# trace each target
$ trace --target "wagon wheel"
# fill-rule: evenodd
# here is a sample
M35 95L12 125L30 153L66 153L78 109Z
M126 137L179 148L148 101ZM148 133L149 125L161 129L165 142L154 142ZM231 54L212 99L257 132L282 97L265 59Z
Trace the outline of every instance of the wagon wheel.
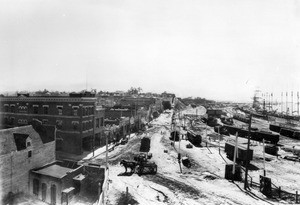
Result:
M140 165L137 165L135 169L135 173L139 173L140 167Z
M138 171L138 173L140 176L143 172L144 167L143 166L139 166Z

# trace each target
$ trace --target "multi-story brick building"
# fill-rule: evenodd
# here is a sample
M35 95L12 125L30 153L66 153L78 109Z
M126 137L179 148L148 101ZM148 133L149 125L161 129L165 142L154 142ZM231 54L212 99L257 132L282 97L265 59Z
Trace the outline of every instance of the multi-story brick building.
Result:
M85 150L91 150L95 144L98 145L104 145L105 141L103 132L104 112L106 111L99 106L97 106L97 99L92 95L87 95L83 93L78 94L70 94L70 96L57 97L55 96L25 96L25 95L5 97L0 97L0 118L2 119L2 123L5 128L27 125L35 118L45 124L55 125L57 129L56 138L56 150L74 154L81 154Z

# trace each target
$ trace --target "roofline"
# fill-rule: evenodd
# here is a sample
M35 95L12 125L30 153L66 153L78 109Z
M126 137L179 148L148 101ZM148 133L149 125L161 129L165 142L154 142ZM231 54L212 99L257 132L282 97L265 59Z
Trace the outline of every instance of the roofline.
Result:
M70 102L84 102L82 101L91 102L95 102L97 101L97 97L77 97L59 96L31 96L27 97L13 96L3 96L5 97L0 97L0 101L38 101L51 101L53 102L58 101L63 102L61 101Z

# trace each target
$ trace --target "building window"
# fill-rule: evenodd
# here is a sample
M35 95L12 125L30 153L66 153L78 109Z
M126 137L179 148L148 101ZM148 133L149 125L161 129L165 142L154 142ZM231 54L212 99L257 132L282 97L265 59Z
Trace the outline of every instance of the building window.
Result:
M9 124L9 119L10 118L6 117L4 119L5 124Z
M14 125L14 121L15 119L16 118L12 117L10 119L10 124L13 125Z
M76 116L78 115L78 107L73 107L73 115Z
M98 117L96 120L96 128L99 128L100 126L100 119Z
M100 126L101 126L105 125L103 124L104 122L104 117L101 117L100 120Z
M48 106L43 106L43 108L44 114L48 114L49 108Z
M72 121L73 129L76 130L78 129L78 126L79 122L77 121Z
M47 189L47 185L44 183L42 183L42 201L46 201Z
M14 113L15 113L15 105L11 105L10 108L11 106L11 112Z
M30 151L32 150L28 151L28 158L31 158L32 156L32 151Z
M62 115L63 110L63 106L57 106L59 116L60 115Z
M38 114L38 105L33 105L33 112L34 114Z
M5 112L9 112L9 105L7 103L5 106Z
M28 123L26 119L19 119L18 122L19 125L27 125Z
M43 119L42 122L42 124L48 124L48 119Z
M38 196L39 192L39 180L37 179L33 179L33 194Z
M28 110L27 106L19 106L19 112L22 113L27 113L28 111Z
M27 147L30 147L31 146L31 142L29 140L27 143Z
M57 128L60 129L62 128L63 122L62 120L57 120L56 123Z

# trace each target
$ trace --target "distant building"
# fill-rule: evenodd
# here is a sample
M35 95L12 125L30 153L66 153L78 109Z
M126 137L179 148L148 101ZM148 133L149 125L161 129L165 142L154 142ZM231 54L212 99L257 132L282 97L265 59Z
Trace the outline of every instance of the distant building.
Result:
M208 117L215 117L220 118L221 116L222 115L227 114L221 109L207 109L207 113Z
M132 97L128 96L128 97L121 98L118 103L122 106L126 106L139 107L143 107L148 109L150 105L155 104L156 99L151 97Z
M58 151L60 151L75 154L81 154L85 150L90 151L94 145L105 145L105 138L103 134L104 109L97 105L97 98L92 94L87 92L85 93L72 93L68 96L59 97L51 96L27 96L23 95L10 97L0 97L0 119L2 119L2 127L7 128L28 125L32 120L36 119L40 121L44 124L55 125L57 128L56 141L57 145L56 147Z
M13 128L0 130L0 191L1 201L5 199L8 195L23 192L28 193L29 176L30 170L55 161L55 126L45 126L37 124Z

